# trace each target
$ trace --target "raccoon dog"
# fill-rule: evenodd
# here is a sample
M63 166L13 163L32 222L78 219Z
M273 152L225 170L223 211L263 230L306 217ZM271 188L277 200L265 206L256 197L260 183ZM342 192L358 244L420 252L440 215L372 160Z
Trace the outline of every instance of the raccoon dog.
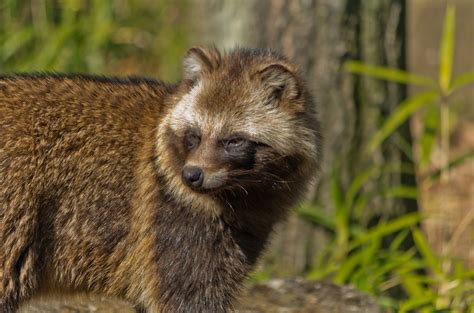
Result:
M182 80L176 86L145 78L112 78L78 75L19 75L0 78L0 313L15 312L19 304L39 293L82 292L120 297L147 312L230 312L235 293L261 253L275 223L282 220L307 190L318 169L320 144L317 118L313 101L297 68L283 57L269 50L238 49L222 55L215 49L191 48L183 60Z

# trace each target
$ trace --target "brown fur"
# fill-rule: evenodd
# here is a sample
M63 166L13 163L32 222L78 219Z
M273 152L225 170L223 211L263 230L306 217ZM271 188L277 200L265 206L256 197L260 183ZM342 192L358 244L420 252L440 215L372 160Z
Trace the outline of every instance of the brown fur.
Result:
M312 101L294 65L270 51L239 49L223 56L214 49L192 48L183 62L183 81L174 87L157 81L139 78L118 79L87 76L24 75L0 78L0 313L15 312L19 304L39 292L80 291L121 297L149 312L229 312L235 293L261 252L274 225L301 196L317 168L320 146L317 122ZM182 167L191 162L199 162L209 172L220 170L229 181L221 190L209 192L192 190L183 184L181 176ZM199 92L192 100L195 114L206 118L200 122L203 143L194 153L183 150L183 134L188 124L179 116L178 103L200 83ZM223 138L235 131L245 131L248 124L260 130L250 135L249 146L242 161L230 159L217 147ZM262 118L249 124L247 115ZM272 120L271 112L279 112Z

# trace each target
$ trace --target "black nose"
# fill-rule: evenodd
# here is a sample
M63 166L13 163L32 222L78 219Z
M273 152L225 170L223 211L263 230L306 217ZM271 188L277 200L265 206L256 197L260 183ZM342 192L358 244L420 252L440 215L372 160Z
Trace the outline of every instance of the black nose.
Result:
M183 171L182 172L182 176L185 182L188 186L195 187L201 187L203 182L204 174L201 168L194 166L190 166L188 167L184 167Z

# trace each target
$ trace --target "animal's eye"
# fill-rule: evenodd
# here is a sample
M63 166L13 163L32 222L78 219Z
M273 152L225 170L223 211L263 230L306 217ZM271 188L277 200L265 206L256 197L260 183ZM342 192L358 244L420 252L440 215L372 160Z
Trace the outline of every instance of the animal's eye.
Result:
M232 137L225 142L225 146L226 150L233 150L239 148L245 144L248 141L241 137Z
M197 134L190 132L191 133L187 133L185 138L186 146L189 150L192 150L196 148L199 144L201 139Z

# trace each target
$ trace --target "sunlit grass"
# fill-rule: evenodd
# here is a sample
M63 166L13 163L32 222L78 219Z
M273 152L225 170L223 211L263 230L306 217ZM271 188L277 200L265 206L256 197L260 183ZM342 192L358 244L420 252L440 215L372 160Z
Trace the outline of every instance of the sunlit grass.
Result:
M180 60L186 48L186 8L185 1L148 1L126 0L117 1L107 0L76 1L72 0L56 1L38 1L6 0L0 4L0 72L46 71L65 72L84 72L100 74L143 74L159 76L168 81L178 80Z

